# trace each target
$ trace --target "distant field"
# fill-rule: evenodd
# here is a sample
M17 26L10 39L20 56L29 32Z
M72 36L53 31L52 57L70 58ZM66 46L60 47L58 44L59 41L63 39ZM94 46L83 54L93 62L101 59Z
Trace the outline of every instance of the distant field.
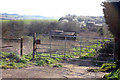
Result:
M9 22L11 20L0 20L0 22Z
M0 22L4 22L15 21L23 21L27 24L28 24L33 21L46 21L46 22L48 21L53 22L57 22L59 20L57 19L41 19L37 20L0 20Z

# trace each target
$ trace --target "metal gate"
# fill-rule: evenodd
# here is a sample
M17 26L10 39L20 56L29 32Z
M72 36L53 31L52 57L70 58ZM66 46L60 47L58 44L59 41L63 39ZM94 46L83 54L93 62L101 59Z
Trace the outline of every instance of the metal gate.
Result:
M91 58L93 61L98 62L114 62L114 52L115 48L114 39L112 38L96 37L90 37L74 36L64 36L64 39L56 38L51 38L50 35L40 35L36 37L35 40L36 45L35 49L32 50L35 50L37 54L39 54L44 57L58 58L71 59L84 59ZM74 40L69 40L70 37L76 37L76 39Z

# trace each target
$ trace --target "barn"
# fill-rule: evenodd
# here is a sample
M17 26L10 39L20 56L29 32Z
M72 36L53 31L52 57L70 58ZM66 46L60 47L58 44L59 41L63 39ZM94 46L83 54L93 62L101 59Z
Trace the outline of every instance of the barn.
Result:
M50 31L50 37L53 39L59 39L66 40L64 39L71 40L76 40L76 32L72 31L68 32L65 32L61 30L54 30Z

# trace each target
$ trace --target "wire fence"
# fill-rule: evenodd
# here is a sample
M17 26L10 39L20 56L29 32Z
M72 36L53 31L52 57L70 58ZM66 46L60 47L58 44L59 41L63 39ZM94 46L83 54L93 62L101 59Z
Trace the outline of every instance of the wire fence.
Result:
M45 54L47 55L42 55L40 56L49 57L54 57L68 59L89 58L92 58L93 61L98 62L114 62L114 55L115 47L114 40L113 38L97 37L91 37L75 36L64 36L64 38L60 38L60 37L61 36L57 35L56 34L57 38L52 38L51 35L41 35L36 37L37 40L40 40L40 43L38 44L36 44L36 49L34 50L38 53L36 54ZM75 37L77 39L71 39ZM72 57L73 56L75 57Z
M21 57L23 54L23 38L16 38L12 39L8 38L0 38L1 42L0 41L1 46L0 47L0 51L5 52L11 52L18 53Z
M47 35L43 34L36 37L36 33L33 38L33 44L31 47L31 50L33 45L33 58L34 58L35 53L39 54L44 57L49 57L69 59L81 59L85 60L87 58L91 58L90 60L97 62L114 62L115 58L115 43L113 38L97 37L91 37L75 36L64 36L56 35L56 37L51 37L51 35ZM0 48L3 52L8 50L8 52L12 52L19 53L21 57L22 56L24 51L23 46L26 49L24 45L23 44L23 40L22 38L12 39L4 38L0 38L1 41L2 39L2 46ZM7 40L8 42L6 45ZM4 42L5 40L5 44ZM12 41L12 45L11 43ZM12 50L14 51L11 51ZM18 52L15 52L16 51Z

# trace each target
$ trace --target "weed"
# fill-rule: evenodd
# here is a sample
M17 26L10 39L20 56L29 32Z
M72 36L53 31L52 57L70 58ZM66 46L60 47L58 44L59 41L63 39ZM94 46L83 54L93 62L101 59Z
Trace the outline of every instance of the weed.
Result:
M120 80L120 68L118 69L113 71L106 75L105 76L106 79L109 80Z
M110 63L105 63L98 69L88 69L88 71L93 72L109 72L115 69L116 68L116 64Z
M49 65L54 64L60 61L61 61L64 56L58 55L59 54L54 54L54 56L57 56L61 58L56 58L42 57L43 56L47 56L50 54L36 54L35 56L35 60L33 61L31 61L32 57L32 54L23 55L22 58L18 58L20 57L14 53L11 53L1 52L2 54L2 61L1 62L2 66L0 66L4 69L6 69L10 68L11 69L24 67L30 64L32 64L40 66L45 65ZM67 57L72 57L68 55Z
M54 64L53 67L62 67L62 65L60 64Z
M1 52L2 54L1 66L2 65L1 67L5 69L11 68L9 69L22 67L24 66L27 66L27 61L24 59L20 59L18 55L15 54L17 53L13 53Z

